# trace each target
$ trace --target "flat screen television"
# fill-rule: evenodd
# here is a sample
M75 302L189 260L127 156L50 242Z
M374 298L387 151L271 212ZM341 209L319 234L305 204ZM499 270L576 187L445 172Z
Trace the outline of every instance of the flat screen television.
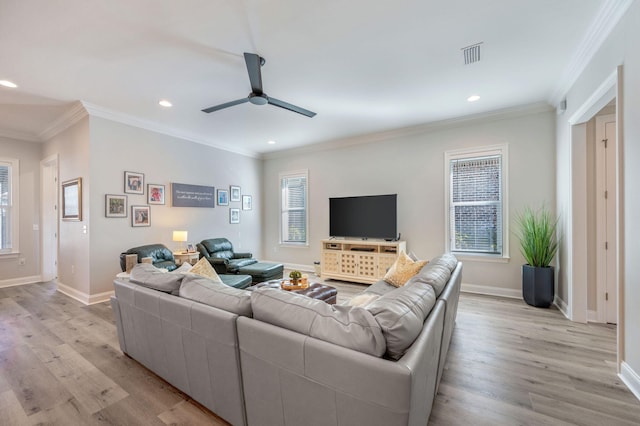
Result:
M393 239L397 237L397 194L389 195L363 196L334 198L329 198L330 210L330 237L339 237Z

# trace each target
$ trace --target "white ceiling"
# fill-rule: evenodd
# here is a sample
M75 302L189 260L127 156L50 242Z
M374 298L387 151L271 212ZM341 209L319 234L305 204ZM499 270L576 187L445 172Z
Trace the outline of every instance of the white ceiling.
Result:
M614 0L395 0L324 0L0 0L0 78L18 83L19 89L0 88L0 134L35 140L78 100L88 103L98 113L126 122L136 121L149 127L220 147L254 155L305 145L540 102L550 102L560 89L603 11ZM310 118L272 106L258 106L247 103L207 115L201 109L247 96L251 90L242 52L258 53L267 60L261 71L266 94L317 112L317 117ZM481 62L465 66L461 48L482 41ZM158 106L159 99L167 98L175 105L170 110ZM475 104L465 101L473 93L482 96Z

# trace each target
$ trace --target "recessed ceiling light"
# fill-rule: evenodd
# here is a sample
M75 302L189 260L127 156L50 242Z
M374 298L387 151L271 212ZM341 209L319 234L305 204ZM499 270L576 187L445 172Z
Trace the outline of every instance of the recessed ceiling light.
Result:
M478 95L473 95L467 98L468 103L469 102L474 102L480 99L480 96Z
M13 88L17 88L18 86L14 83L10 81L6 80L0 80L0 85L5 86L3 87Z
M275 144L276 142L273 140L269 140L267 143L271 145Z
M159 101L159 105L160 105L164 107L172 107L172 103L169 101L164 99Z

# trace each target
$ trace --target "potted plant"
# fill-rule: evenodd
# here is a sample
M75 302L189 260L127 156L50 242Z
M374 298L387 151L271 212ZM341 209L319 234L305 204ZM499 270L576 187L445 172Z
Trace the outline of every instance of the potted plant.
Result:
M298 282L302 276L301 272L297 270L294 270L290 272L289 277L291 280L293 285L298 285Z
M547 208L544 206L536 211L527 206L516 218L519 229L517 233L520 240L520 249L527 263L522 268L523 297L526 303L532 306L548 308L554 300L554 269L550 264L557 252L558 244L556 233L558 219L553 217Z

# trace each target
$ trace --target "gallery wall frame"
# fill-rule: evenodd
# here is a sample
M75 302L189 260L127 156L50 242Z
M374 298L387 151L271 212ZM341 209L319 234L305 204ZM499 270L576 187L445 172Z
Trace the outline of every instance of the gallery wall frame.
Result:
M105 194L105 217L116 218L126 218L128 214L127 209L127 195Z
M78 176L78 178L66 181L61 183L62 191L62 220L67 221L82 221L82 178Z
M229 205L229 194L228 190L224 189L218 189L217 192L217 204L220 206L224 206Z
M144 194L144 174L136 172L124 171L124 192L132 194Z
M229 208L230 218L230 223L233 224L239 224L240 222L240 209L238 208L231 208L230 210Z
M163 205L165 204L165 185L153 184L147 184L147 195L148 201L147 199L148 204Z
M250 195L243 195L242 198L242 210L252 210L252 196Z
M238 202L241 201L241 186L231 185L230 188L230 201L234 202Z
M134 206L131 206L131 227L147 227L151 226L150 221L150 206L146 205L138 205Z

